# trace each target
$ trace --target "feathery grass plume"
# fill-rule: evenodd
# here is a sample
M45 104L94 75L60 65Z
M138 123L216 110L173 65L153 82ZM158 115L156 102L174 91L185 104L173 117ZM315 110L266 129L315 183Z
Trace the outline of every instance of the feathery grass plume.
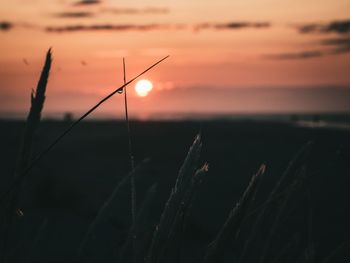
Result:
M276 204L279 205L280 203L285 197L289 192L289 188L290 184L295 180L294 176L296 172L306 161L309 156L311 150L313 146L313 142L309 142L303 146L289 163L286 169L272 190L262 208L257 216L249 235L244 245L240 258L240 262L247 262L248 257L250 256L249 251L254 242L258 237L258 231L262 224L268 212L274 211Z
M43 67L39 81L37 85L36 92L32 91L31 96L31 107L27 118L25 130L23 135L22 142L20 149L19 157L17 161L15 176L21 176L23 172L28 165L30 160L31 155L33 138L36 131L41 118L41 113L44 106L46 88L50 71L52 60L51 47L47 52L44 67Z
M191 180L190 184L187 189L184 195L177 212L173 220L173 222L169 231L168 238L164 244L163 249L159 251L159 255L160 261L166 254L167 258L167 262L181 262L182 235L183 235L189 215L189 208L192 203L194 195L198 187L201 183L203 178L207 173L209 169L209 166L206 162L201 168L197 170Z
M79 246L77 255L79 260L80 259L84 252L85 247L90 238L91 238L96 227L99 223L103 222L109 218L108 213L110 212L111 208L110 208L114 202L117 202L116 197L122 187L126 186L129 183L131 176L134 176L142 171L144 165L148 163L148 160L146 159L138 165L126 176L117 184L112 193L106 200L101 207L98 212L96 216L89 226L87 231Z
M102 104L116 94L123 90L128 85L133 82L138 78L156 66L169 57L170 56L166 56L152 65L118 88L102 99L79 118L74 122L64 131L48 146L30 163L22 173L22 177L27 176L34 166L49 152L78 124L88 116L94 111ZM18 183L18 179L14 179L10 185L5 192L1 195L0 200L0 205L11 191Z
M153 184L148 190L137 214L136 219L130 227L127 239L120 251L118 262L120 263L127 262L130 256L128 253L132 253L131 257L138 259L140 254L143 258L142 252L147 245L141 241L145 238L141 236L147 231L148 226L146 223L150 213L150 208L156 192L157 185ZM133 245L132 249L130 249L130 245ZM132 243L136 240L136 244Z
M237 235L240 229L240 227L245 217L247 212L250 205L254 200L256 192L262 177L266 169L266 165L262 164L259 169L257 173L252 177L248 186L243 194L241 198L236 205L231 211L226 221L213 242L210 245L207 251L204 259L204 263L221 262L225 253L226 249L231 245L232 241Z
M198 134L189 150L189 151L179 172L177 180L175 186L172 190L168 200L165 206L161 216L160 221L154 232L153 238L151 244L146 260L147 263L155 263L160 262L162 253L165 247L165 244L169 236L173 223L182 201L187 187L189 182L195 171L199 157L202 146L200 133Z
M6 248L9 236L9 231L11 231L12 225L14 218L21 189L24 180L25 171L30 161L32 150L33 139L39 125L41 117L41 113L44 106L46 88L50 71L52 60L51 51L51 47L47 52L46 56L45 63L42 70L41 75L36 88L35 93L32 90L31 97L31 106L29 113L27 117L25 129L23 135L22 140L19 151L18 157L15 169L14 179L15 183L8 192L10 194L10 198L8 208L7 218L5 224L4 244L4 248L3 255L5 255L7 248Z
M195 138L193 144L190 148L185 160L179 171L175 186L175 191L180 191L184 189L185 189L196 169L202 146L201 139L201 135L199 132Z

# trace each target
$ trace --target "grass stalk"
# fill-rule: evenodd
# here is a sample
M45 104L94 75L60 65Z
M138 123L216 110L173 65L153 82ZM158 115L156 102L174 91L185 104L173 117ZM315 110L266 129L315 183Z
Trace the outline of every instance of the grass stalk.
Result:
M128 112L127 93L127 90L128 89L124 88L124 96L125 116L128 140L129 157L130 161L130 167L132 171L134 168L134 157L132 147L131 132L129 119ZM131 174L130 182L131 188L131 210L132 222L132 226L135 225L136 221L136 192L135 179L133 174ZM136 263L136 253L137 255L136 241L137 235L136 237L136 232L133 232L132 238L133 250L133 262ZM123 58L123 76L124 84L126 84L126 73L125 58Z
M132 146L131 132L130 125L128 110L127 94L127 90L126 88L122 91L124 91L124 97L125 115L126 125L128 137L128 144L130 164L131 170L135 169L134 168L134 156ZM125 58L123 58L123 74L124 86L126 83L126 71Z

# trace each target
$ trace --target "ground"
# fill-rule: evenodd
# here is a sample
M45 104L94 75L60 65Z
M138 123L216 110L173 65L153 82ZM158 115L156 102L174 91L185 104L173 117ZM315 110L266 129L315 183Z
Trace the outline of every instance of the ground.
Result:
M314 144L311 156L307 164L308 173L313 175L308 179L313 213L313 234L318 258L327 255L336 245L350 236L350 209L348 201L350 197L348 189L350 182L348 165L350 161L350 132L346 130L300 127L291 122L237 120L233 121L219 121L131 122L132 142L136 164L146 158L150 161L144 168L144 175L137 178L137 204L140 205L148 187L157 182L157 190L149 221L152 226L158 221L161 211L174 184L177 173L196 134L201 131L203 142L201 163L209 162L209 174L204 178L191 209L190 225L184 239L193 253L193 259L200 255L196 249L210 241L223 223L230 210L246 187L251 177L257 170L262 162L267 164L267 171L261 191L265 193L270 191L272 185L283 172L292 158L305 143L312 140ZM29 262L68 262L73 257L90 222L95 217L98 210L120 180L127 174L129 169L127 137L125 122L117 121L88 121L81 124L75 129L36 166L25 182L21 200L21 210L25 214L17 220L15 229L12 235L10 255L14 263L25 259ZM90 261L111 260L115 254L115 248L125 240L130 219L130 192L128 186L119 193L119 201L111 212L111 219L101 226L95 240L91 242ZM0 157L2 161L1 192L6 189L13 172L24 122L4 120L0 122ZM34 143L34 155L38 153L69 125L69 122L45 121L41 124ZM291 218L301 224L302 220L292 214Z

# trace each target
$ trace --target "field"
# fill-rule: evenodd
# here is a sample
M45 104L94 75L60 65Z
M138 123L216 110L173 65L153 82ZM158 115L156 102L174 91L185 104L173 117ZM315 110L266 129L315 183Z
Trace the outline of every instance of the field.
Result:
M209 171L202 179L189 210L189 217L181 241L181 262L199 262L207 245L214 239L231 210L247 187L251 177L263 162L268 165L254 205L259 207L295 154L309 141L313 141L311 152L305 164L308 176L302 189L296 193L278 227L278 234L272 238L276 243L287 244L295 232L299 238L298 244L304 244L307 237L312 237L315 253L315 262L320 262L342 243L349 241L350 231L349 189L350 131L329 128L315 129L299 127L290 122L241 120L231 121L143 121L131 121L131 133L136 165L149 158L148 162L142 166L142 174L136 177L136 197L137 207L141 206L147 190L153 183L157 184L147 220L141 221L146 230L144 237L150 238L163 210L186 154L197 133L201 132L203 144L200 163L209 162ZM39 162L27 178L22 188L18 215L9 239L8 262L75 262L77 251L88 228L106 199L110 196L117 184L130 171L126 125L121 121L84 121ZM131 195L129 185L124 185L118 193L103 222L97 226L92 238L87 243L83 257L85 262L117 262L119 249L127 238L131 220ZM2 120L0 126L2 175L0 186L2 192L6 189L13 175L20 140L25 123L20 121ZM38 153L68 126L69 122L47 121L41 123L34 139L33 154ZM343 262L349 255L342 252L334 262ZM289 253L296 257L301 253L297 245ZM223 262L234 262L235 255L229 253ZM261 247L264 243L263 239L255 243L255 248ZM282 249L274 243L271 251ZM241 249L241 244L233 247L233 251Z

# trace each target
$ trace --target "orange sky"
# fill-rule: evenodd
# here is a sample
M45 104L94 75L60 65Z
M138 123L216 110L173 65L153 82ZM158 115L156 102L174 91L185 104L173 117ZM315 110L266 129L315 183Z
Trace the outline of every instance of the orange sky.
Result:
M154 89L146 98L137 97L130 86L130 109L133 116L147 116L157 113L213 113L281 112L350 111L350 0L284 0L256 0L234 1L228 0L176 1L136 1L2 0L0 11L0 115L26 112L29 106L29 95L39 76L45 53L49 46L53 48L54 61L49 83L45 113L73 112L78 115L122 83L122 57L126 57L128 78L132 77L157 60L166 55L172 56L144 77L153 81ZM122 116L122 99L120 95L99 109L99 114Z

